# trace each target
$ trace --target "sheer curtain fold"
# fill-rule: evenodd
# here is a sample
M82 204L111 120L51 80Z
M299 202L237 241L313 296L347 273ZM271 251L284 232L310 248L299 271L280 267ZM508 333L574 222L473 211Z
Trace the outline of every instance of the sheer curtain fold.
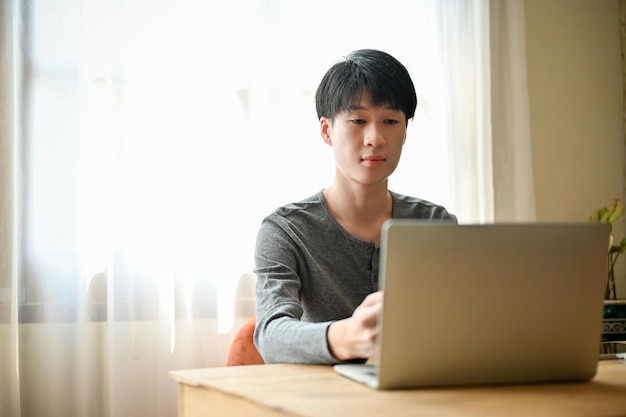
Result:
M491 93L492 106L491 111L493 146L493 179L495 194L494 204L496 221L532 221L536 219L535 206L534 178L532 168L532 152L530 134L530 125L529 102L527 84L524 3L514 0L492 1L490 7L491 45L492 56L491 63L491 83L493 87Z
M377 0L319 0L314 6L285 0L180 1L112 0L7 1L0 2L3 26L0 72L0 130L0 417L72 416L176 416L176 384L167 376L171 369L223 366L234 331L250 312L249 290L241 292L240 284L251 284L255 235L262 218L279 205L305 197L330 184L333 171L332 153L319 136L313 94L324 71L350 49L377 48L390 52L408 66L418 90L418 107L398 170L390 180L390 189L442 203L463 222L487 222L503 218L524 218L533 206L528 139L523 97L523 49L517 36L503 36L494 44L495 33L520 33L524 20L514 19L515 6L499 9L485 0L389 0L385 7L404 10L399 19L381 20ZM321 32L316 22L328 18L328 29ZM327 6L336 11L331 15L320 15Z
M445 116L442 123L448 143L452 203L459 219L464 222L490 223L494 218L494 200L492 155L490 81L490 49L489 0L456 0L437 3L438 10L437 17L440 24L438 40L444 74Z
M19 85L20 61L13 58L20 55L20 35L23 28L18 4L8 1L0 2L1 39L0 44L0 108L4 109L0 113L0 416L20 416L20 396L21 390L19 374L19 336L17 323L18 315L18 238L16 233L19 222L15 184L18 179L16 169L17 151L14 146L18 127L19 103L17 89Z

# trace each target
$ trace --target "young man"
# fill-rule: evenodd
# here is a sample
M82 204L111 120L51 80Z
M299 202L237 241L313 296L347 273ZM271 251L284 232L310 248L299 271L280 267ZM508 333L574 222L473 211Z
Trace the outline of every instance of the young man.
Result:
M255 258L257 279L257 323L254 342L266 363L285 362L319 364L331 364L350 360L364 361L374 355L375 342L378 332L377 319L382 307L382 294L378 289L379 246L383 222L391 218L417 218L438 221L456 221L455 217L442 207L426 201L388 191L388 179L397 166L406 137L408 121L414 116L417 100L413 83L405 67L389 54L375 50L357 50L330 68L321 81L315 96L321 135L325 143L333 148L336 166L334 184L302 201L281 207L265 218L258 233Z

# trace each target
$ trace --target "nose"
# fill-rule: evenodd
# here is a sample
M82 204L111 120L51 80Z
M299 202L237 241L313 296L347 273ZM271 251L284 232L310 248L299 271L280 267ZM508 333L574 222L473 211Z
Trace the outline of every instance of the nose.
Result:
M365 131L364 140L364 146L369 147L379 147L384 145L385 141L382 129L381 127L374 123L370 123Z

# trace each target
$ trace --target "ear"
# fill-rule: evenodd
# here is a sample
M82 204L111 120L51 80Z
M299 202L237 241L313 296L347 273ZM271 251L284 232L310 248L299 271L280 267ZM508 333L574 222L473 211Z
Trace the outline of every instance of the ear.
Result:
M329 145L330 146L332 146L332 121L331 121L325 117L321 117L320 120L320 133L325 143Z
M408 125L409 121L407 118L405 125L405 127L404 138L402 144L403 146L406 142L408 129Z

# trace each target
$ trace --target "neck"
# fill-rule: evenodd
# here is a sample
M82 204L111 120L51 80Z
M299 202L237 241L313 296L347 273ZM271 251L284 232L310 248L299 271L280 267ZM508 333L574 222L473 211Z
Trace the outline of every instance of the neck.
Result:
M380 230L385 220L391 218L393 205L386 183L363 187L341 187L336 183L330 187L324 190L324 197L331 213L340 224L351 234L363 240L373 241L378 245L380 241Z
M335 184L324 191L324 195L329 206L343 218L351 218L355 219L362 218L370 218L374 215L381 215L387 213L390 207L391 202L391 198L386 187L381 187L377 186L372 189L370 188L366 190L360 189L354 189L339 187Z

